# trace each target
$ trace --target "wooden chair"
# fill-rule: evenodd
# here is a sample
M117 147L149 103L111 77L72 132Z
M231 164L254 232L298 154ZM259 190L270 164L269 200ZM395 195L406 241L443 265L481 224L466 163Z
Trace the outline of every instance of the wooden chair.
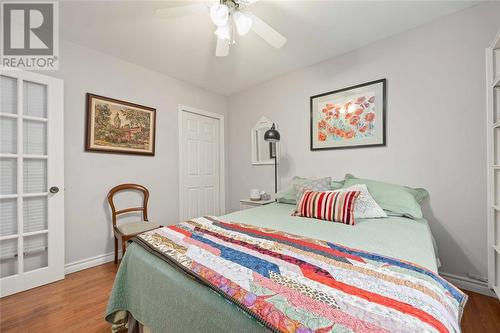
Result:
M128 240L141 233L147 231L160 227L160 225L148 222L148 217L147 208L149 196L149 191L144 186L137 184L122 184L112 188L107 195L107 199L112 211L112 221L114 233L114 244L115 252L114 263L117 264L118 260L118 238L121 238L122 244L122 259L125 254L126 248L126 243ZM143 200L142 207L135 207L118 210L117 211L114 202L114 196L118 193L124 191L128 191L131 190L136 190L142 192L143 196ZM117 226L117 215L124 214L137 211L142 211L143 221L123 223Z

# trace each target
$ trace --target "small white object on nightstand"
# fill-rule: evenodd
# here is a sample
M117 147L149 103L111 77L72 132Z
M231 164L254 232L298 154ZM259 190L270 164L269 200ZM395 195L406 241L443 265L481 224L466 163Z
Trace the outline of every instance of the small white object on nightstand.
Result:
M268 200L260 200L256 201L249 199L241 199L240 202L240 209L243 210L257 207L269 204L275 202L275 200L274 199Z

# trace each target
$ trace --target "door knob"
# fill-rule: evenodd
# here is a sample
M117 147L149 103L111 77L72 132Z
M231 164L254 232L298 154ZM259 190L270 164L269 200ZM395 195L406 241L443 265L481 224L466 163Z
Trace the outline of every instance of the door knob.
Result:
M54 194L59 192L59 188L55 186L51 187L50 186L49 192L50 190L50 193Z

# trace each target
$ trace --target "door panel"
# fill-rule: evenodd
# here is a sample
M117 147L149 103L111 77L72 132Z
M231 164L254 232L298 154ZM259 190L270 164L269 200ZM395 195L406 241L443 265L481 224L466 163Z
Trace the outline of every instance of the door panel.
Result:
M18 249L18 239L8 239L0 242L0 258L2 258L0 265L0 278L11 276L17 274L18 266L18 261L16 256Z
M23 243L24 249L23 253L24 259L24 266L23 271L26 272L46 267L48 266L48 239L47 234L36 234L38 235L26 236L25 235Z
M47 124L43 122L28 120L23 121L23 150L24 154L39 155L47 155Z
M215 188L211 186L209 186L205 188L205 211L206 211L205 215L214 215L216 214L216 210L215 203L216 202L215 198L216 194L215 192Z
M16 159L10 158L0 158L0 195L16 195L17 191L17 163Z
M199 192L198 188L187 188L187 202L185 207L186 207L188 215L187 216L195 217L198 216L199 206ZM186 217L187 220L190 217Z
M220 181L221 177L220 162L220 124L220 120L191 112L183 111L180 113L181 139L181 165L180 176L182 177L181 186L181 219L184 220L205 215L218 215L221 213L220 204Z
M17 114L17 79L5 76L2 76L0 84L1 94L0 104L2 113Z
M24 81L23 88L24 86L23 105L23 115L30 116L42 118L47 118L47 85L43 84L36 83L28 81Z
M25 197L23 201L23 225L25 233L47 230L48 226L47 211L47 197L41 196L39 197Z
M5 199L0 201L0 218L2 222L0 225L0 236L7 236L17 234L17 201L14 197L9 199Z
M0 124L2 132L0 139L0 206L1 210L0 219L0 295L4 296L64 278L64 196L63 191L57 194L49 194L48 186L56 186L63 189L64 172L63 149L63 85L61 80L33 73L20 71L1 72L0 78L1 94Z
M23 193L27 194L34 193L42 193L47 192L47 161L43 159L36 159L24 158L23 163Z
M1 137L0 148L0 153L15 154L17 151L17 120L13 118L5 118L1 117L0 120Z
M191 176L197 176L198 174L199 167L198 163L199 163L198 157L199 155L199 151L198 147L199 145L198 141L190 139L188 139L187 142L187 162L188 174Z

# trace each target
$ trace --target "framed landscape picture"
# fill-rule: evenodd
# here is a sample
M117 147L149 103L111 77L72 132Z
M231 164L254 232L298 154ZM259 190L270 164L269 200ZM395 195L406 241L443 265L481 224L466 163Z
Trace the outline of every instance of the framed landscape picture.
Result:
M385 146L386 142L386 79L374 81L314 96L310 97L310 146L311 150L354 148L374 146Z
M86 151L94 151L120 153L128 154L155 155L155 119L156 109L93 94L87 93L87 117L86 140Z

